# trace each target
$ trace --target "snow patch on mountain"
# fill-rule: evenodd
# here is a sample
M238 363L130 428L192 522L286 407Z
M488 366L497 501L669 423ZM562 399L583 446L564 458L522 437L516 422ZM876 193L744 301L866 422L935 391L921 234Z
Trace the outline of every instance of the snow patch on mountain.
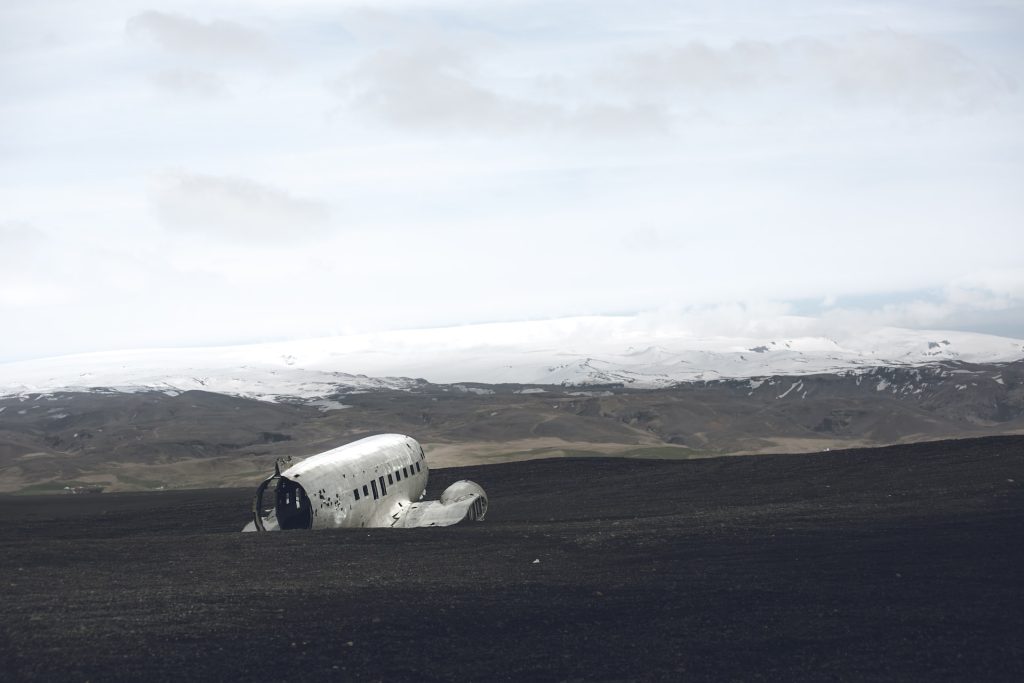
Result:
M140 350L87 354L0 364L0 395L85 390L180 392L195 389L267 400L318 400L360 391L413 390L424 380L441 384L623 385L636 388L660 388L683 382L858 371L881 366L915 366L944 361L987 363L1009 362L1024 358L1024 341L982 334L948 331L922 331L888 328L842 339L823 337L768 338L744 337L695 337L683 331L650 331L629 323L630 318L594 317L342 336L232 347Z

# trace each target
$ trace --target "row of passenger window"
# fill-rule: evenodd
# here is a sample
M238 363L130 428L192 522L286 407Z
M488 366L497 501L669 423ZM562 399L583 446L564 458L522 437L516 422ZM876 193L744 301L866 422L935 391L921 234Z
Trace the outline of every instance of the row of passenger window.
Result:
M387 474L387 483L385 483L385 477L381 476L362 486L362 496L366 497L372 494L374 500L376 500L381 496L387 495L387 486L392 485L397 481L401 481L403 477L407 478L421 471L421 465L419 461L408 466L403 466L400 471L396 469L393 473ZM357 488L352 491L356 501L360 500L360 490Z

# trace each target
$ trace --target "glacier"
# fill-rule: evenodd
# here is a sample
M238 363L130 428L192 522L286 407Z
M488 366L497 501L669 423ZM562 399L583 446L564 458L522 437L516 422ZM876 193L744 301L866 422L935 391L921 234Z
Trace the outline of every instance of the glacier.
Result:
M917 366L940 362L999 363L1024 359L1023 340L969 332L884 328L839 339L827 337L692 336L684 330L645 329L620 316L593 316L576 318L395 331L222 347L145 349L111 351L0 363L0 396L83 390L178 392L200 390L272 401L319 401L324 410L345 407L333 400L348 393L384 390L412 391L426 382L437 384L613 385L642 389L661 388L685 382L860 371L882 366Z

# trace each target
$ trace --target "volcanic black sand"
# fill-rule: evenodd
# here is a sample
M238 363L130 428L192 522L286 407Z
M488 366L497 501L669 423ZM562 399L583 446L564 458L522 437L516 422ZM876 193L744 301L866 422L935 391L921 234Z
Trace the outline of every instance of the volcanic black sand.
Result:
M242 534L252 491L234 490L0 498L3 614L0 630L0 678L7 680L257 680L491 680L642 679L677 680L1024 680L1024 437L1001 437L794 456L757 456L676 462L560 459L437 471L430 476L430 498L455 478L470 477L487 488L491 505L486 522L440 529L368 530Z

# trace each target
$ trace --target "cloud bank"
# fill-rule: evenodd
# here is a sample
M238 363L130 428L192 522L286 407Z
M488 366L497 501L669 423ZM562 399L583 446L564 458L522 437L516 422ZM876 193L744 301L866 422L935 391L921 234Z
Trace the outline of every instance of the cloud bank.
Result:
M0 358L131 346L222 343L479 322L674 311L706 330L813 320L821 329L886 325L953 327L1022 336L1024 121L1024 9L1011 3L796 1L781 6L701 0L683 5L661 2L389 2L210 3L166 8L105 0L53 9L23 0L0 4L0 182L2 284Z
M219 177L181 173L164 173L158 177L152 196L153 206L159 223L168 231L194 233L216 238L261 242L285 241L322 234L328 226L330 215L327 205L322 202L293 196L288 192L240 177Z
M869 104L905 107L935 107L972 108L1006 89L996 74L969 60L961 51L943 42L911 34L888 31L871 31L824 39L804 37L775 42L741 41L718 47L699 41L630 55L622 64L609 68L605 78L614 85L634 91L690 94L699 97L722 92L744 92L773 89L794 99L795 105L807 96L836 97L838 105Z
M203 22L182 14L153 11L146 11L127 19L126 30L129 35L147 37L164 49L172 53L218 60L254 59L261 60L270 58L273 54L272 43L265 35L233 21L219 19L208 22Z

